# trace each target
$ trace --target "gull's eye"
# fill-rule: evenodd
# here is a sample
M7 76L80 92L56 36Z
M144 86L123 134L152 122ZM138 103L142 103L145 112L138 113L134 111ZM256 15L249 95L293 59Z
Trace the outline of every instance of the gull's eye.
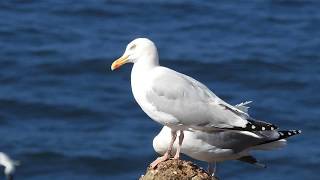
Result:
M134 44L128 49L132 50L136 48L136 45Z

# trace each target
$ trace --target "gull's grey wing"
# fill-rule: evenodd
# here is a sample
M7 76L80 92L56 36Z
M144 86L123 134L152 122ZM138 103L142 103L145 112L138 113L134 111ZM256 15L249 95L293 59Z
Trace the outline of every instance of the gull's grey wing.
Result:
M266 144L290 137L301 133L301 131L300 130L296 130L280 131L274 130L272 131L259 131L255 132L241 131L224 131L213 133L203 133L199 131L198 130L195 134L195 138L202 139L206 139L206 142L214 146L218 147L222 149L231 149L235 152L240 152L246 149L254 147L259 145Z
M260 122L257 123L249 118L248 114L225 102L218 97L205 86L199 82L185 75L166 68L161 67L154 71L151 78L153 83L150 86L147 92L146 97L147 102L151 104L155 109L161 113L165 113L171 117L175 118L176 125L186 126L194 129L198 129L206 131L210 131L220 129L245 130L251 131L264 130L271 130L276 127L268 123Z
M259 134L253 132L243 131L224 131L213 133L202 133L198 131L196 134L196 138L201 139L206 139L205 141L213 146L215 146L222 149L231 149L236 153L241 152L244 150L270 140L275 139L278 137L278 133L275 131L268 131L268 135L263 136Z
M207 88L203 85L187 76L166 68L163 68L153 73L151 88L147 92L147 101L154 106L157 111L168 114L176 119L178 124L198 129L222 128L245 127L248 121L231 111L226 110L224 106L218 105L223 102Z

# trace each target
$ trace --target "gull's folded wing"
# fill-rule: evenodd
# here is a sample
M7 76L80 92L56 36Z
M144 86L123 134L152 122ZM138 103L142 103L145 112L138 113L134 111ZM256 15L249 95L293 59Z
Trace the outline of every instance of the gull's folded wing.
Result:
M192 129L197 129L205 131L212 131L222 129L255 131L276 129L275 125L261 121L256 121L250 118L248 114L225 102L218 97L205 86L199 82L192 78L164 67L160 67L156 70L154 70L151 83L148 88L146 95L146 99L150 106L153 106L154 111L160 115L168 117L167 121L169 126L171 125L178 126L178 125L188 127Z

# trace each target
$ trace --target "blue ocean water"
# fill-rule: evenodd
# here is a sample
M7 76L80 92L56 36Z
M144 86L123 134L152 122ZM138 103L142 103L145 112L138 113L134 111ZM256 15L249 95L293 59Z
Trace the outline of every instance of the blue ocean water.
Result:
M162 64L200 80L226 101L233 104L248 100L254 101L249 112L255 117L272 122L285 129L302 129L304 134L290 139L287 147L281 150L255 153L256 157L269 167L262 169L234 161L218 164L218 176L222 179L303 179L307 180L318 179L317 173L320 169L320 142L318 138L320 134L320 37L320 1L280 0L251 1L159 0L96 0L86 1L68 0L60 1L12 0L0 2L0 131L1 140L0 150L21 161L21 165L17 170L16 178L26 180L62 180L136 179L145 172L147 165L157 157L152 148L152 139L162 127L146 116L135 102L131 92L130 81L130 65L122 67L119 71L111 72L110 66L113 61L122 54L128 42L137 37L148 37L157 44ZM205 163L195 162L200 165L206 167Z

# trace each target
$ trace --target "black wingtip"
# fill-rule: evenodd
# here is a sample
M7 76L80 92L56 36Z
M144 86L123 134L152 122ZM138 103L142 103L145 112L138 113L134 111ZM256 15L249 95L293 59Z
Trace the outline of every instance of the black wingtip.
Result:
M248 124L247 122L245 129L249 131L270 131L278 129L278 127L276 125L262 121L252 120L248 120Z
M246 125L244 126L246 127L239 127L227 128L225 129L233 130L248 131L252 132L257 131L272 131L278 129L278 127L277 126L270 123L264 122L265 121L251 120L246 120L248 121Z
M300 130L281 130L283 131L278 131L279 137L274 139L263 142L258 145L265 144L267 144L273 142L283 139L285 139L292 136L297 135L302 133L302 131Z
M292 136L297 135L302 133L302 131L300 130L286 130L284 131L278 131L279 135L279 139L278 137L279 141L281 139L285 139Z

